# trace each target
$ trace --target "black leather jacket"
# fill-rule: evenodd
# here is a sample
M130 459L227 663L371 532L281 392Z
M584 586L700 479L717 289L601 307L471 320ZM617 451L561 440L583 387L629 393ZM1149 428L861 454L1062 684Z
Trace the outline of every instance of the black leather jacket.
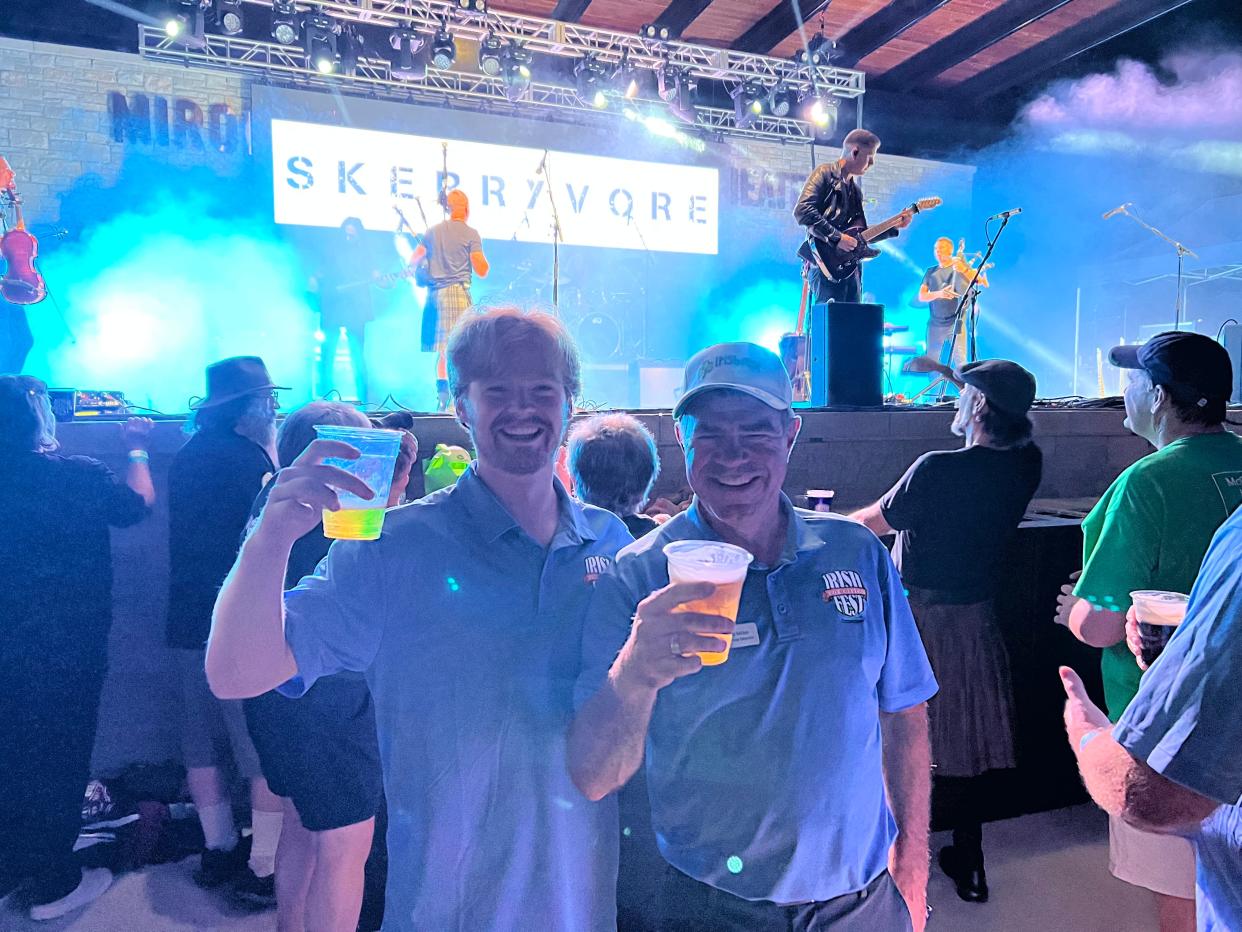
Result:
M842 232L852 227L863 227L867 226L861 190L855 180L843 176L838 160L819 164L810 174L793 212L795 222L807 227L810 234L835 246ZM883 239L896 235L896 230L876 238Z

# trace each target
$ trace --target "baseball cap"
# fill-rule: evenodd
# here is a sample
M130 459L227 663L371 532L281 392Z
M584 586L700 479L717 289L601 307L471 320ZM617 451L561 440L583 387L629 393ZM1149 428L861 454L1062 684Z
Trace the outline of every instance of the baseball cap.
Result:
M987 359L965 364L957 372L958 377L965 383L973 386L984 395L990 407L1014 416L1024 416L1036 397L1036 379L1029 371L1012 361L1001 359Z
M1226 404L1232 392L1233 372L1228 351L1220 344L1205 335L1182 331L1171 331L1157 334L1141 345L1120 345L1109 350L1109 361L1116 367L1145 370L1155 384L1164 386L1178 399L1202 407Z
M687 362L684 372L683 392L672 412L675 417L680 417L691 400L706 392L719 389L731 389L750 396L777 410L788 410L792 404L792 388L788 374L780 358L771 351L752 343L734 342L717 344L700 351Z

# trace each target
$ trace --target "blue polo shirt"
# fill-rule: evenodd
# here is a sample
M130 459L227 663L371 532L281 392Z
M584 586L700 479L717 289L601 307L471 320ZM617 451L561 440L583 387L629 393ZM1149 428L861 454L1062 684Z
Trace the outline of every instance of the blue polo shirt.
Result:
M572 500L557 481L559 525L547 550L523 532L472 467L453 486L387 514L382 536L375 542L335 542L318 570L285 595L285 635L298 664L299 676L281 689L296 696L319 677L345 670L365 671L374 700L387 801L389 874L384 929L414 932L525 932L533 928L571 932L615 930L617 819L614 801L592 804L575 788L568 774L565 743L578 667L582 624L594 581L630 537L618 517Z
M743 589L737 622L755 625L758 644L740 647L740 628L727 663L676 680L659 692L646 742L645 763L655 834L667 862L691 877L742 898L788 904L825 900L862 889L886 869L889 849L897 834L882 782L880 712L898 712L927 701L937 687L897 573L885 548L866 527L841 517L796 509L782 496L782 507L790 518L784 551L774 566L752 564ZM663 545L679 539L720 539L702 517L697 504L620 552L613 572L597 584L583 640L583 670L575 695L579 705L600 688L628 633L637 602L669 583Z
M1236 932L1242 928L1242 711L1239 707L1239 684L1242 680L1242 510L1239 506L1214 536L1192 589L1186 616L1160 657L1142 677L1139 690L1114 728L1114 737L1129 753L1172 781L1224 805L1202 823L1194 839L1197 852L1196 912L1199 932Z

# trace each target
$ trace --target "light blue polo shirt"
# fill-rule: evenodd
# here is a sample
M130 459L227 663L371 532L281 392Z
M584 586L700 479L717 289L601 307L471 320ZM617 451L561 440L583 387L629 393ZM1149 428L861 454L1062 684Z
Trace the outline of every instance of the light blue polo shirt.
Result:
M666 861L689 876L740 897L786 904L820 901L863 889L886 868L889 849L898 834L882 786L880 712L899 712L930 699L937 687L896 570L884 546L862 525L837 516L795 509L783 495L782 507L791 517L785 549L775 567L752 565L743 589L737 622L757 626L757 646L734 646L726 663L677 680L659 692L646 742L645 766L657 843ZM597 585L583 639L583 670L575 695L579 705L601 687L611 664L627 637L637 602L669 583L663 545L681 539L720 539L700 516L698 504L620 552L614 571Z
M1237 932L1242 929L1242 700L1242 510L1239 506L1215 534L1191 592L1186 616L1159 658L1143 676L1138 691L1114 729L1114 737L1129 753L1172 781L1223 805L1202 824L1194 839L1197 852L1196 914L1200 932Z
M595 580L630 537L621 521L607 511L575 503L556 482L560 523L546 551L521 529L471 467L454 486L389 513L378 542L336 542L318 570L285 595L285 632L300 674L281 689L297 696L318 677L346 670L364 671L373 694L387 799L389 868L384 929L406 932L527 932L531 929L571 932L615 930L617 816L614 801L592 804L574 787L567 770L565 738L570 718L584 616Z

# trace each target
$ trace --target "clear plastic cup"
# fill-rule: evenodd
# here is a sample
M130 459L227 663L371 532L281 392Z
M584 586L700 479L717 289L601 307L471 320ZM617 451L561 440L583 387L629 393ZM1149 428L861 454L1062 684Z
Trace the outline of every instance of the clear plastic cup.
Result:
M402 431L373 428L361 428L332 425L315 425L317 438L343 442L359 450L360 456L354 460L327 458L324 463L344 470L361 479L375 492L373 499L363 499L349 492L338 490L340 511L323 511L323 527L326 538L353 540L374 540L379 539L402 436Z
M1160 590L1139 590L1130 593L1141 638L1141 654L1144 664L1150 666L1161 653L1178 627L1184 619L1189 597L1183 593Z
M753 556L744 549L727 543L688 540L671 543L662 548L667 560L670 583L709 582L716 584L716 590L706 598L684 603L675 610L723 616L736 621L741 592ZM732 634L708 634L725 641L725 650L718 652L697 652L705 667L722 664L727 660L732 640Z

